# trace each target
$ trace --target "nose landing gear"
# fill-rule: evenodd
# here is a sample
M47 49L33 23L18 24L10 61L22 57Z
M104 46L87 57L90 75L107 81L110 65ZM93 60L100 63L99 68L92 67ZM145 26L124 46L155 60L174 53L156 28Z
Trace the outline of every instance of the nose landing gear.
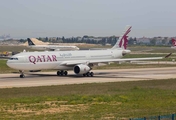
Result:
M24 78L25 76L23 71L21 70L19 70L20 74L20 78Z

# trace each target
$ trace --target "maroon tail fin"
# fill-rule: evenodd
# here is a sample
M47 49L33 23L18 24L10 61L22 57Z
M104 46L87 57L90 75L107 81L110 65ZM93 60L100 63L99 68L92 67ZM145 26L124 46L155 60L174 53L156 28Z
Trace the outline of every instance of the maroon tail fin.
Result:
M128 36L127 37L128 34L131 30L131 26L127 26L122 36L121 35L116 43L111 49L122 48L122 49L126 49L128 44L128 38L127 40Z
M172 45L175 46L176 46L176 41L173 37L172 39Z

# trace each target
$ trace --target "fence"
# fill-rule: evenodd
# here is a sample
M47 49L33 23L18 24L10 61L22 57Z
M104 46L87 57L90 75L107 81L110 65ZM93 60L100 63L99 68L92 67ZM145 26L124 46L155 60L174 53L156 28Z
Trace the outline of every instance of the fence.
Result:
M170 114L172 115L167 115L153 116L141 118L131 118L128 120L176 120L176 114Z

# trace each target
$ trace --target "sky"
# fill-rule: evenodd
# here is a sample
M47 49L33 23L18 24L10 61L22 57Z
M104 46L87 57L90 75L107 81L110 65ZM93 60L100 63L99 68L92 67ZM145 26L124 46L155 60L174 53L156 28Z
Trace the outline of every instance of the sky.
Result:
M176 36L176 0L0 0L0 36L4 34L9 34L13 37L23 38L32 37L73 37L88 35L93 36L109 36L114 35L118 36L121 35L126 25L132 25L132 30L130 34L131 37L156 37L154 36L171 37Z

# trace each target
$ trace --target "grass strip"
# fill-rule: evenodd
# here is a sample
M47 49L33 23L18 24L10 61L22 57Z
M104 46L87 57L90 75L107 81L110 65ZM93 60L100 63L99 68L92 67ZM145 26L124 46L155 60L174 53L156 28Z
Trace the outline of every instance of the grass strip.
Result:
M67 85L53 86L18 88L10 88L0 89L0 119L82 119L86 120L99 119L106 119L110 120L119 119L127 119L135 117L146 117L156 115L163 115L168 114L175 113L176 107L176 79L169 79L167 80L158 80L127 82L101 83L82 84L76 85Z

